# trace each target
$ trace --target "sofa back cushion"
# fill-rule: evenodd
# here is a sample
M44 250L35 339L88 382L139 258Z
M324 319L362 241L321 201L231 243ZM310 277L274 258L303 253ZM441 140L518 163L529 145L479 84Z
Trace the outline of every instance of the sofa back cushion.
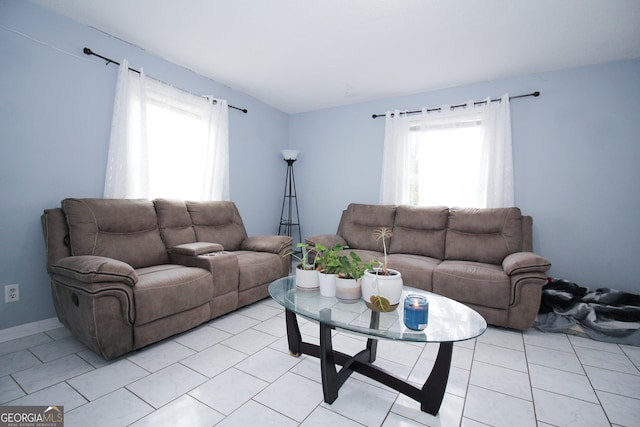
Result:
M378 251L383 252L382 241L377 241L374 235L374 231L382 227L386 227L392 230L396 211L396 205L379 205L359 204L351 203L343 214L339 228L338 233L347 243L349 247L353 248ZM391 241L387 240L388 248L395 237L391 236Z
M189 201L185 203L191 219L197 242L208 242L221 244L225 250L231 251L240 250L240 245L247 237L246 230L236 206L233 202L227 201L219 201L199 202Z
M154 202L161 235L166 247L171 248L186 243L192 243L196 242L196 236L192 225L190 216L184 201L179 200L157 199Z
M61 202L69 229L69 238L72 256L89 255L104 256L122 261L130 265L134 268L139 268L168 263L168 256L159 231L156 214L153 203L148 200L114 199L66 199Z
M448 207L416 207L403 205L397 207L393 230L392 243L389 250L390 253L412 254L426 256L442 260L445 255L445 242L449 211Z
M451 208L449 213L448 230L446 236L445 259L483 262L493 264L500 264L507 255L521 251L523 241L522 230L522 216L519 207L505 208L480 209L470 208Z

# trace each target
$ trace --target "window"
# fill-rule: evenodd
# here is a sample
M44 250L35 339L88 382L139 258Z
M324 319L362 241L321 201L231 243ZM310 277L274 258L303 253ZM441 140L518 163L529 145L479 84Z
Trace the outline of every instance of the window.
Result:
M513 167L511 147L511 133L508 95L504 95L499 102L492 102L488 99L481 103L470 102L462 108L441 107L437 112L423 108L419 117L398 111L386 112L385 134L380 199L380 204L406 204L420 206L476 207L480 208L514 206L513 185Z
M409 152L410 166L410 197L409 204L417 206L445 206L478 207L483 203L478 197L478 178L480 174L482 147L481 120L477 119L460 121L455 120L448 123L441 123L423 127L417 125L410 128Z
M145 76L143 72L138 75L128 70L128 63L124 60L120 66L117 84L104 194L104 198L169 198L189 200L229 200L228 185L228 113L226 101L209 99L186 92Z
M203 200L202 187L199 183L206 181L209 142L207 136L209 125L199 108L194 108L191 104L174 98L169 100L163 99L156 93L148 90L147 115L147 131L149 167L149 198L171 198L187 200Z

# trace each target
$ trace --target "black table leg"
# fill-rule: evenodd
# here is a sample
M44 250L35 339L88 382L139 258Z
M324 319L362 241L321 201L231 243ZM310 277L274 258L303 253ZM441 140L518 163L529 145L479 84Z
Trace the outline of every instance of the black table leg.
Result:
M287 309L285 310L287 334L288 338L289 350L291 354L296 357L299 357L301 353L301 346L302 340L301 335L297 321L295 313Z
M374 339L368 339L366 348L353 356L350 356L340 352L333 350L331 332L333 328L329 326L327 322L331 321L331 310L327 308L320 311L320 345L319 349L320 353L322 382L325 402L332 403L337 399L339 389L354 371L356 371L355 366L359 363L367 363L375 359L375 352L377 341ZM336 365L343 366L338 372ZM373 356L371 352L373 349Z
M324 401L328 403L332 403L338 398L338 391L340 387L338 377L338 373L336 369L336 363L332 346L331 328L324 323L320 322L320 352L321 372L323 388ZM321 317L323 314L321 311Z
M438 412L443 400L448 380L453 349L453 343L447 342L440 343L440 347L432 370L422 388L417 388L406 381L372 364L376 359L377 339L369 338L365 349L353 356L347 355L333 349L331 332L332 328L326 322L322 322L322 317L330 321L331 315L330 309L326 309L321 312L320 331L320 346L303 342L301 336L295 313L289 310L285 310L288 341L290 353L297 357L301 354L305 354L320 358L324 398L325 402L332 403L337 399L339 389L353 372L357 372L383 384L421 403L421 410L435 416ZM377 327L379 313L374 312L371 321L372 327ZM336 365L343 366L340 370L336 370Z
M442 342L440 345L437 357L433 368L430 375L423 385L420 395L421 410L433 415L437 414L441 405L444 396L450 370L453 348L453 343L449 342Z
M377 340L370 338L367 341L367 347L366 347L369 352L369 358L368 362L372 364L375 360L377 355ZM380 313L378 312L372 311L372 314L370 322L370 329L377 329L379 326L379 321Z

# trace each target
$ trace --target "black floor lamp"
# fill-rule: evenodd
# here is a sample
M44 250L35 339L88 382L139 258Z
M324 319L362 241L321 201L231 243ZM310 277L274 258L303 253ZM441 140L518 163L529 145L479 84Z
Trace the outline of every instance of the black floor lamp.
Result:
M298 206L295 178L293 166L300 151L296 150L287 149L280 152L287 164L287 169L283 201L280 221L278 235L286 235L293 238L293 245L295 253L301 253L297 249L297 243L302 242L301 237L301 230ZM297 231L297 242L295 239L295 231Z

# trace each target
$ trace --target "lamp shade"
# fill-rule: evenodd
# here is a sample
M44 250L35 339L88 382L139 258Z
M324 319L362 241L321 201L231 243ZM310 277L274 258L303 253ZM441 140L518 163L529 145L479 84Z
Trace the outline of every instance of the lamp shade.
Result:
M297 157L300 152L301 151L290 149L284 149L280 151L285 161L286 160L296 160Z

